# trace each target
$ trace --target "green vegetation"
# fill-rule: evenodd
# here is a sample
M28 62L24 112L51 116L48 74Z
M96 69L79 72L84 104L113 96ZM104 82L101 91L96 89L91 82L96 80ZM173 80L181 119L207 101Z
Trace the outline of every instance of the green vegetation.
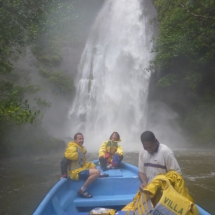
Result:
M47 94L51 93L51 99L56 101L65 99L65 102L70 102L74 93L74 84L69 72L72 72L74 77L76 71L66 71L62 61L63 57L62 51L64 47L75 48L77 55L80 55L89 32L91 21L94 15L95 7L99 8L102 4L102 0L98 2L97 0L4 0L0 0L0 102L0 156L17 155L23 153L40 152L44 150L58 148L61 141L56 140L48 135L41 127L41 123L47 109L51 107L51 101L47 101ZM26 68L25 64L19 68L16 63L26 54L26 58L34 59Z
M73 82L71 78L67 76L61 71L54 71L52 67L59 65L61 61L60 45L62 44L62 37L58 40L55 38L59 37L60 33L63 34L62 28L66 21L70 21L74 17L67 13L71 13L72 3L68 4L67 1L49 0L30 0L26 1L20 0L0 0L0 86L0 144L1 156L9 149L10 144L6 139L6 134L9 134L12 128L18 129L25 124L33 124L32 128L38 127L46 109L50 107L51 103L41 98L37 98L33 95L41 90L39 85L35 86L27 83L21 71L17 70L14 66L14 63L20 56L25 54L25 49L30 46L37 47L39 54L44 53L37 58L40 63L48 68L49 67L52 72L48 73L48 81L52 83L55 93L68 94L73 91ZM11 148L15 146L14 144Z
M51 106L50 102L36 96L42 89L39 83L33 84L27 80L26 73L17 69L14 65L20 56L24 55L27 47L29 48L37 60L37 70L40 77L51 89L54 96L64 98L66 102L71 99L74 89L73 79L61 68L63 56L61 48L72 44L75 48L79 44L83 44L89 33L89 19L92 19L91 6L93 1L99 6L103 1L87 0L30 0L26 1L20 0L0 0L0 126L0 145L1 157L5 152L20 151L23 146L30 151L39 151L44 142L44 148L49 147L48 142L53 142L53 147L57 141L49 137L40 130L40 122L47 108ZM189 136L192 142L206 144L214 141L215 117L215 62L214 58L215 54L215 0L153 0L158 12L159 34L153 51L158 54L150 67L159 70L159 78L153 87L156 91L157 98L168 104L181 115L181 125ZM18 131L23 127L27 133L32 133L32 138L22 143L13 142L8 136L11 130ZM41 136L33 135L35 129ZM24 135L19 137L24 139Z
M41 68L40 70L40 74L45 78L52 84L53 84L53 87L55 87L55 93L59 93L65 95L70 95L72 94L74 90L74 86L73 81L66 76L62 71L51 72L46 69Z
M187 132L192 141L205 144L214 142L215 117L214 113L215 107L215 49L215 1L213 0L164 0L153 0L154 4L158 12L158 19L160 32L155 45L154 50L157 54L155 61L154 59L155 68L159 68L161 76L157 83L157 95L161 97L163 101L171 105L182 117L181 125ZM169 95L164 97L164 94Z

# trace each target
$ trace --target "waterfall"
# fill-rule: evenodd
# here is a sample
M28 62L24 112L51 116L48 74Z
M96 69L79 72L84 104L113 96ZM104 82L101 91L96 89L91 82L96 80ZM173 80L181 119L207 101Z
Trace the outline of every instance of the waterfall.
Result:
M153 54L151 53L152 45L153 28L150 24L150 16L147 10L145 0L106 0L97 17L93 26L81 58L78 70L78 76L76 82L76 88L77 90L75 99L69 112L70 124L69 128L71 133L82 132L85 137L85 143L88 151L97 151L104 140L108 140L113 131L119 132L122 140L121 144L124 149L137 150L141 147L140 140L141 133L145 130L147 119L147 101L148 89L151 71L147 70L149 66L149 61L153 58Z

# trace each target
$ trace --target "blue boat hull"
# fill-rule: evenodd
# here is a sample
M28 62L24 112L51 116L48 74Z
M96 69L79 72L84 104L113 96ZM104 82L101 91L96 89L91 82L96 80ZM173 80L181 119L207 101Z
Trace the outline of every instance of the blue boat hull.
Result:
M120 211L123 207L133 200L135 195L138 190L140 183L138 177L138 169L134 166L127 163L122 162L120 169L114 169L106 171L109 175L109 177L103 178L99 178L90 186L88 190L94 197L90 199L81 198L77 196L77 192L83 183L83 181L78 181L62 179L51 189L37 208L33 215L84 215L89 214L89 211L96 207L100 207L116 209L118 211L118 215L122 215L126 212ZM200 215L211 215L203 209L197 205ZM98 165L98 161L94 161L98 169L102 171Z

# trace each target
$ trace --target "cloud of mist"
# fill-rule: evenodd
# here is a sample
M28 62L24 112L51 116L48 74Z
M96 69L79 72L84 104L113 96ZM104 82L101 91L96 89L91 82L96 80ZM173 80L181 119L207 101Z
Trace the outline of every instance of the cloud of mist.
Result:
M185 147L186 145L186 138L178 122L179 118L178 114L165 104L159 101L150 101L148 105L148 116L146 130L151 130L155 135L158 140L162 143L167 145L171 148L176 148L174 149Z
M106 92L101 97L102 99L106 95L110 100L111 104L109 107L113 113L113 122L111 126L103 127L99 123L106 120L109 123L110 118L105 119L106 113L104 110L103 118L99 118L97 129L93 132L84 129L76 124L72 123L68 115L71 109L71 101L67 101L62 97L54 94L49 85L39 76L37 68L33 66L32 61L36 63L36 59L32 55L32 53L28 52L25 60L21 60L22 69L26 69L30 71L29 76L33 84L39 84L43 90L36 95L41 97L51 103L52 105L45 113L42 125L52 136L64 140L66 144L73 139L74 134L77 132L83 132L85 139L84 145L89 152L94 152L99 150L99 148L103 141L108 140L113 131L119 132L122 140L121 145L125 151L139 151L142 147L140 140L141 133L146 130L151 130L160 142L166 144L172 148L178 148L183 147L185 140L183 136L182 131L177 122L178 120L178 115L171 110L171 109L161 102L150 102L147 104L142 104L144 103L137 95L142 93L138 87L137 83L141 78L144 79L141 75L135 79L133 81L130 87L135 88L133 95L128 97L129 91L129 87L123 97L124 101L123 105L132 111L123 112L123 107L116 103L121 100L116 95L115 88L118 84L117 80L121 79L128 83L132 81L132 75L128 77L113 73L111 78L115 77L111 85L112 91ZM84 34L85 35L80 43L68 45L68 42L62 49L62 62L59 69L64 71L73 78L77 77L78 66L83 48L94 20L101 6L91 4L90 10L86 10L86 1L79 1L77 6L81 12L86 13L84 18L83 16L84 21L79 29L79 35ZM126 54L131 49L128 46L125 52L121 54L120 64L116 65L115 69L128 72L133 69L131 62L135 62L136 59L130 54ZM138 118L140 114L133 111L134 106L138 105L140 106L139 112L147 111L144 117ZM153 6L145 1L143 6L147 6L149 11L153 10L153 13L155 13ZM151 39L150 35L146 35L146 41ZM133 120L134 119L141 122L135 124ZM147 97L148 92L145 92L144 99ZM152 31L152 26L147 25ZM144 85L148 88L148 82ZM87 106L87 104L83 102L83 106ZM99 53L99 48L97 47L98 55ZM114 97L114 102L110 99ZM126 100L130 97L130 102ZM103 32L104 36L107 32ZM101 124L105 126L105 122ZM148 31L146 27L145 32ZM139 85L143 84L141 81ZM95 110L95 117L97 113ZM126 118L130 120L123 120ZM98 129L102 129L102 132ZM144 13L146 13L146 8Z
M84 133L86 141L90 144L90 150L98 151L99 147L105 139L107 141L110 135L113 131L119 132L122 138L122 145L125 150L139 150L139 138L141 130L145 127L146 121L146 100L148 93L148 88L151 72L147 70L149 63L153 56L151 52L152 44L151 40L153 33L153 28L151 24L151 18L148 13L141 0L127 1L122 0L116 1L112 0L105 2L95 21L81 58L79 66L79 75L76 83L77 91L75 99L69 113L70 123L67 130L69 134L75 130Z

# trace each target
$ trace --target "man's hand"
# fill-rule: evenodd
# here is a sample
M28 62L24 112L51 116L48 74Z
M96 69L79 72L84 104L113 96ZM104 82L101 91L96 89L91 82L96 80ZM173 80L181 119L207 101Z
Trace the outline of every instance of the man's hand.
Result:
M60 179L65 178L67 179L67 175L65 174L63 174Z
M139 172L138 171L138 175L141 182L141 184L139 188L141 190L142 190L146 187L147 183L147 178L145 173Z
M104 157L107 158L111 157L110 156L110 153L106 152Z
M139 188L141 192L142 190L143 192L143 190L147 185L146 181L145 183L144 181L140 186Z

